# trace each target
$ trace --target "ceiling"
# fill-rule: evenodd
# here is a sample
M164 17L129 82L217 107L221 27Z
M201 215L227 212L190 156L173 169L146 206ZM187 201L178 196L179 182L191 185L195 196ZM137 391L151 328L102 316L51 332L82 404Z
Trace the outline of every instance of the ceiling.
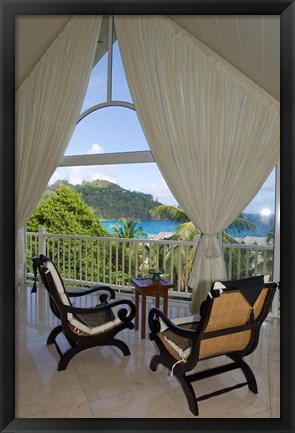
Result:
M251 15L230 16L220 15L178 15L169 17L242 72L278 100L280 99L280 19L279 15L275 16ZM42 55L69 21L71 16L40 15L42 16L18 16L16 22L16 38L15 73L16 87L17 89L37 63ZM97 60L101 57L106 47L104 37L107 33L104 21L103 23L97 54Z
M70 16L44 15L37 15L31 16L16 16L16 23L15 46L15 80L16 88L18 88L37 63L43 54L49 47L71 18Z
M260 15L220 16L185 16L179 15L170 17L190 33L250 78L257 84L278 100L280 99L280 16Z

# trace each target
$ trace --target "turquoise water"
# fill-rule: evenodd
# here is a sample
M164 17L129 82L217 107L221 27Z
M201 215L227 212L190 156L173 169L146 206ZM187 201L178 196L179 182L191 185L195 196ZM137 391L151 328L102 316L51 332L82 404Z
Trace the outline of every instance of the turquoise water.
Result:
M244 230L239 233L232 230L226 229L226 233L227 232L234 237L239 237L252 236L263 237L267 236L268 231L273 225L273 216L267 221L261 221L261 219L257 217L257 214L247 214L247 218L255 224L258 230L254 233L248 230ZM161 232L175 232L177 227L179 223L167 220L143 220L139 222L138 226L141 226L147 235L152 234L157 234ZM121 224L119 220L105 220L101 222L105 228L111 233L114 231L109 226Z
M175 232L176 228L179 223L176 223L172 221L166 220L141 220L143 221L139 221L139 223L137 227L141 226L146 234L157 234L161 232ZM114 231L113 230L109 228L113 225L119 225L117 224L123 225L117 220L103 220L102 223L105 229L112 233Z

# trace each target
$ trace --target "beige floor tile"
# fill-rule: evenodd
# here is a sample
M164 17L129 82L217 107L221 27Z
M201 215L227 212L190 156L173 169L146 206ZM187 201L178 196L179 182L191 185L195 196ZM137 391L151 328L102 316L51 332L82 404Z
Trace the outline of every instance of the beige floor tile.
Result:
M89 402L95 417L100 418L166 418L186 418L186 414L166 392L164 388L160 384L143 389L125 393L118 395Z
M37 368L38 369L50 368L51 367L56 368L59 360L59 356L54 346L47 346L46 343L40 342L36 342L38 343L21 344L16 347L16 372L20 372L33 371Z
M21 418L45 418L45 413L44 411L42 412L36 413L25 416L21 416Z
M86 397L74 367L69 365L67 370L58 372L55 368L47 368L26 372L21 372L16 375L16 416L19 417L31 415L41 412L55 410L77 404L86 402Z
M90 407L88 403L82 403L80 404L71 406L50 411L45 411L44 414L44 418L92 418L94 417Z
M279 397L280 395L280 361L270 359L269 364L269 380L270 392L272 396Z
M157 352L155 345L149 340L147 327L146 339L142 339L140 330L124 330L117 336L130 347L131 355L125 358L120 350L112 346L92 348L80 353L72 359L66 371L58 372L57 367L59 357L54 346L47 346L46 341L50 331L60 322L51 313L45 291L39 288L37 294L31 294L31 287L23 286L16 290L16 416L32 418L92 418L121 418L196 418L189 410L185 396L176 379L168 374L167 369L160 365L155 373L149 369L151 359ZM257 350L245 359L252 369L257 380L259 393L255 395L245 387L199 402L200 418L278 418L280 414L280 355L279 351L280 321L276 319L267 319L261 329L260 341ZM198 382L193 385L198 396L245 380L241 371L237 370ZM189 304L170 300L168 317L172 318L190 315ZM198 363L196 371L229 362L227 357L223 356ZM59 344L65 345L65 339L59 335ZM148 309L154 305L151 298L148 302ZM120 298L128 297L120 294ZM96 301L93 296L92 303Z
M93 400L124 393L159 384L151 372L144 367L136 356L132 355L128 357L116 356L109 355L104 358L96 357L97 362L86 360L75 360L75 367L80 381L88 400Z
M260 412L253 415L248 418L272 418L271 413L271 411L269 410L261 412Z
M280 398L279 396L271 395L271 414L272 418L279 418L280 416Z

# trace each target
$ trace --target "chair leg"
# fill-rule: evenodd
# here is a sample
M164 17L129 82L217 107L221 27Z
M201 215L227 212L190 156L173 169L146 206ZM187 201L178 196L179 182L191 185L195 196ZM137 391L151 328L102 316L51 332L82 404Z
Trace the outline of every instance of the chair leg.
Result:
M112 345L119 348L122 352L124 356L128 356L130 355L130 351L129 348L126 343L125 343L121 340L117 339L113 339L109 342L111 343L107 343L108 345Z
M249 365L241 358L237 358L233 356L230 356L230 358L234 360L239 366L243 372L245 377L247 381L249 390L256 394L258 393L258 389L256 380L253 372Z
M258 389L256 380L253 372L247 363L245 363L242 359L241 364L241 368L247 380L249 389L250 390L254 393L256 394L258 393Z
M179 382L183 390L187 400L190 411L196 416L200 415L199 414L197 399L195 395L195 393L192 386L190 382L185 376L186 375L179 375L175 374L175 376Z
M53 329L50 333L47 339L47 345L55 344L54 343L56 338L59 333L62 332L62 327L63 326L59 325Z
M152 371L156 371L158 366L160 362L160 358L159 355L155 355L151 360L150 364L150 368Z
M61 354L61 358L58 364L58 366L57 370L60 371L64 370L67 368L68 364L73 357L81 351L82 351L88 348L84 346L78 346L68 350L68 351L63 354Z

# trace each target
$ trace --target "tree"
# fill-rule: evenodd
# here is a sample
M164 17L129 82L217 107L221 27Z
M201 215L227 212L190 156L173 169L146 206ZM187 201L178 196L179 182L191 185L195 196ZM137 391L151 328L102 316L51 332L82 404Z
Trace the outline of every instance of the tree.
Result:
M38 232L40 226L44 227L47 233L53 234L80 235L98 237L108 236L108 232L104 228L92 209L81 199L81 195L70 186L62 184L60 188L56 189L53 195L46 200L42 201L35 210L27 225L27 230L33 232ZM83 281L91 280L91 276L96 281L100 281L100 275L98 275L98 269L102 270L102 258L98 260L99 252L102 248L97 242L87 238L83 239L64 238L61 242L59 237L52 236L47 238L46 254L56 263L58 264L64 276L74 280L76 275ZM30 260L30 253L28 250L27 257L28 263ZM82 258L79 260L75 260L76 255ZM93 275L90 275L92 269L94 269ZM92 261L92 266L87 265ZM35 244L33 250L36 251Z
M35 210L27 225L27 231L37 232L40 226L44 226L48 233L67 234L76 234L90 236L106 236L108 233L103 227L100 221L94 213L93 209L86 204L82 199L80 194L71 187L66 185L63 185L55 191L53 195L46 200L42 201L38 207Z
M168 205L161 205L152 209L151 214L159 217L162 219L166 219L174 221L181 223L177 228L174 237L176 239L191 241L195 235L201 235L200 229L193 224L188 217L183 209ZM246 229L256 232L256 226L246 219L242 213L229 225L228 229L234 229L239 233ZM225 232L223 232L223 242L231 242L236 240Z
M163 219L167 219L178 222L180 223L172 239L187 241L192 241L196 235L201 236L201 230L192 223L185 212L185 211L177 207L166 205L161 205L152 209L151 213ZM233 222L227 229L234 229L238 232L242 232L242 230L247 229L255 232L256 227L241 214ZM181 273L183 268L184 270L186 265L185 261L185 255L180 251L173 255L177 261L179 255L181 263ZM236 239L224 231L223 234L223 243L237 243ZM233 276L236 272L236 268L235 263L237 263L238 257L237 251L233 250ZM188 262L189 272L191 272L193 261L193 248L191 248ZM240 252L242 262L246 261L245 250ZM228 263L228 252L226 249L224 257L226 263ZM181 282L181 287L184 287L183 282Z
M137 226L138 224L138 220L134 219L130 219L120 218L119 220L122 224L113 225L110 227L114 232L114 236L120 238L135 238L139 239L145 236L146 236L146 234L143 229L142 226Z

